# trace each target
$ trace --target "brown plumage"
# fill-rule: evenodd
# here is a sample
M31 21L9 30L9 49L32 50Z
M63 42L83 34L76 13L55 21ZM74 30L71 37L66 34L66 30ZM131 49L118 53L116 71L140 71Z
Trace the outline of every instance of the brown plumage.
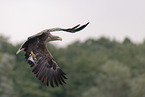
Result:
M52 86L52 87L61 85L65 83L66 75L59 66L58 66L53 57L47 48L46 43L50 41L59 40L63 40L60 37L51 35L50 32L57 31L64 31L72 33L74 33L81 30L85 28L89 23L88 23L80 27L79 26L81 25L78 25L72 28L67 29L57 28L48 29L44 30L41 32L35 35L28 38L26 42L23 43L17 52L17 54L23 50L25 51L25 58L28 63L32 69L32 71L39 80L44 83L48 86Z

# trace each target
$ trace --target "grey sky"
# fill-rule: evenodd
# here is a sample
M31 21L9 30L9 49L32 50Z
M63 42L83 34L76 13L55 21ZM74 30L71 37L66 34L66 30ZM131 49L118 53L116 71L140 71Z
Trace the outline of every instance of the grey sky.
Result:
M1 33L7 36L10 36L11 40L13 43L23 41L27 39L27 37L28 37L41 31L48 28L59 27L65 28L72 27L78 24L84 24L88 22L89 20L90 24L85 29L80 32L73 34L62 32L54 32L55 35L58 35L63 38L63 41L59 42L54 42L59 44L60 45L64 45L76 40L81 39L79 40L84 40L91 37L95 38L99 38L100 36L104 36L121 41L127 36L128 37L135 42L141 42L144 40L145 36L145 0L0 0L0 33Z

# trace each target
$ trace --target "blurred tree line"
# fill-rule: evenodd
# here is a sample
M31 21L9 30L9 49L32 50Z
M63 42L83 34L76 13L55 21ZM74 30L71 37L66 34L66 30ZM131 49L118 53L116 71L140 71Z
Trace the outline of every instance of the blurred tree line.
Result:
M69 45L65 48L59 48L51 44L47 44L49 49L58 64L68 76L67 84L59 87L52 88L48 87L43 84L37 79L35 77L31 72L31 68L29 66L25 61L24 56L24 52L19 53L21 54L16 55L16 51L17 51L21 44L13 45L9 42L9 38L0 35L0 97L144 97L145 95L145 42L140 44L136 44L132 42L127 38L121 43L114 40L111 40L103 37L99 39L89 39L84 42L77 41Z

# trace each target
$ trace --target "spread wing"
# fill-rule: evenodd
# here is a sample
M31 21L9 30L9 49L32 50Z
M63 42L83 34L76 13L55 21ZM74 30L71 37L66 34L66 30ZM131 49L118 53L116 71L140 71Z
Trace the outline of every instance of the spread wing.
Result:
M29 37L27 41L23 43L19 49L16 54L17 54L23 50L25 51L25 58L28 63L29 63L30 67L34 68L32 70L32 71L41 82L44 82L47 86L51 85L52 87L57 86L59 86L60 83L61 85L66 82L64 80L64 79L68 79L64 76L66 75L60 68L54 60L53 56L51 55L46 46L46 42L45 44L44 42L48 36L47 35L54 31L64 31L68 32L73 33L77 32L85 28L89 23L89 22L84 25L80 26L80 24L72 28L64 29L60 28L56 28L48 29L44 30L37 34L30 37Z
M54 60L53 56L51 54L48 50L46 46L46 45L47 44L42 41L37 37L29 39L27 39L29 40L25 42L22 46L23 50L24 48L25 54L25 58L28 63L29 63L30 67L34 68L32 70L32 71L39 80L41 80L41 82L44 82L47 86L51 85L52 87L57 86L59 86L60 83L61 85L66 82L64 80L64 79L68 79L64 76L66 75L57 64Z

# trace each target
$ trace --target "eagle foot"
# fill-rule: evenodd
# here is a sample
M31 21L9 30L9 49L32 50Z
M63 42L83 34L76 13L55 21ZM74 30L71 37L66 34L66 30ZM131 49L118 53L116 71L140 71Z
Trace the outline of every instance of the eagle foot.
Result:
M29 56L31 56L32 55L34 59L36 56L31 50L31 52Z

